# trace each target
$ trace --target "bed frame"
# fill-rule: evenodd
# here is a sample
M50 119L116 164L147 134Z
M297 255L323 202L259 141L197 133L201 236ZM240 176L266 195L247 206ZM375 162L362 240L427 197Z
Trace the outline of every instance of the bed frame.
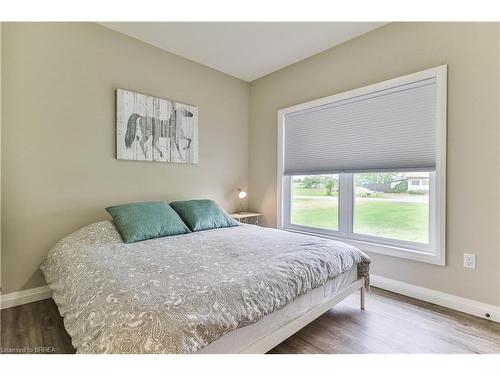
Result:
M364 278L360 278L341 290L332 297L319 305L311 309L304 314L263 336L235 353L250 354L262 354L266 353L273 348L320 316L346 298L360 289L360 306L361 310L365 310L365 282Z

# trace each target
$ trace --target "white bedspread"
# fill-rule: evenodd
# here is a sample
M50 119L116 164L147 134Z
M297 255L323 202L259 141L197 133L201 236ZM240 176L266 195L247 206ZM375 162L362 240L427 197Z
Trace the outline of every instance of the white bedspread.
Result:
M228 332L253 323L320 285L357 265L359 275L368 279L369 259L362 251L342 242L248 225L162 238L124 245L112 222L104 221L87 226L61 240L50 252L41 267L61 313L67 330L78 353L191 353L199 350Z

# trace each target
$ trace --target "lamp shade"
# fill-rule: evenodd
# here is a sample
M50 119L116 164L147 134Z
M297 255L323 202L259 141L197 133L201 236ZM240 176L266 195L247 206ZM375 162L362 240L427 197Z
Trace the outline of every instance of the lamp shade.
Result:
M241 200L242 199L246 198L247 194L247 192L241 189L238 189L238 196Z

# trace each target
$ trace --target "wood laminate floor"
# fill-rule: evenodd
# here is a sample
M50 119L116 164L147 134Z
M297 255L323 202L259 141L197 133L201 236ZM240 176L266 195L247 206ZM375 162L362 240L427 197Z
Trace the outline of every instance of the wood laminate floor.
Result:
M359 309L359 296L352 295L335 307L273 349L269 353L500 353L500 324L406 297L393 293L373 288L367 295L367 308L364 312ZM2 352L23 351L37 352L42 348L49 352L64 353L74 353L70 338L66 332L56 306L52 300L48 299L1 311L1 341L0 346Z

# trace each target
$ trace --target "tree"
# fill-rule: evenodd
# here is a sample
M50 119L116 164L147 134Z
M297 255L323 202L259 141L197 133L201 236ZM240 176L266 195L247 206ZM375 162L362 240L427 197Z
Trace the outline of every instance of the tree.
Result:
M316 188L320 186L321 180L318 176L308 176L303 178L303 187L306 188Z
M337 190L337 180L329 176L327 176L324 181L327 195L330 196L332 195L332 190Z

